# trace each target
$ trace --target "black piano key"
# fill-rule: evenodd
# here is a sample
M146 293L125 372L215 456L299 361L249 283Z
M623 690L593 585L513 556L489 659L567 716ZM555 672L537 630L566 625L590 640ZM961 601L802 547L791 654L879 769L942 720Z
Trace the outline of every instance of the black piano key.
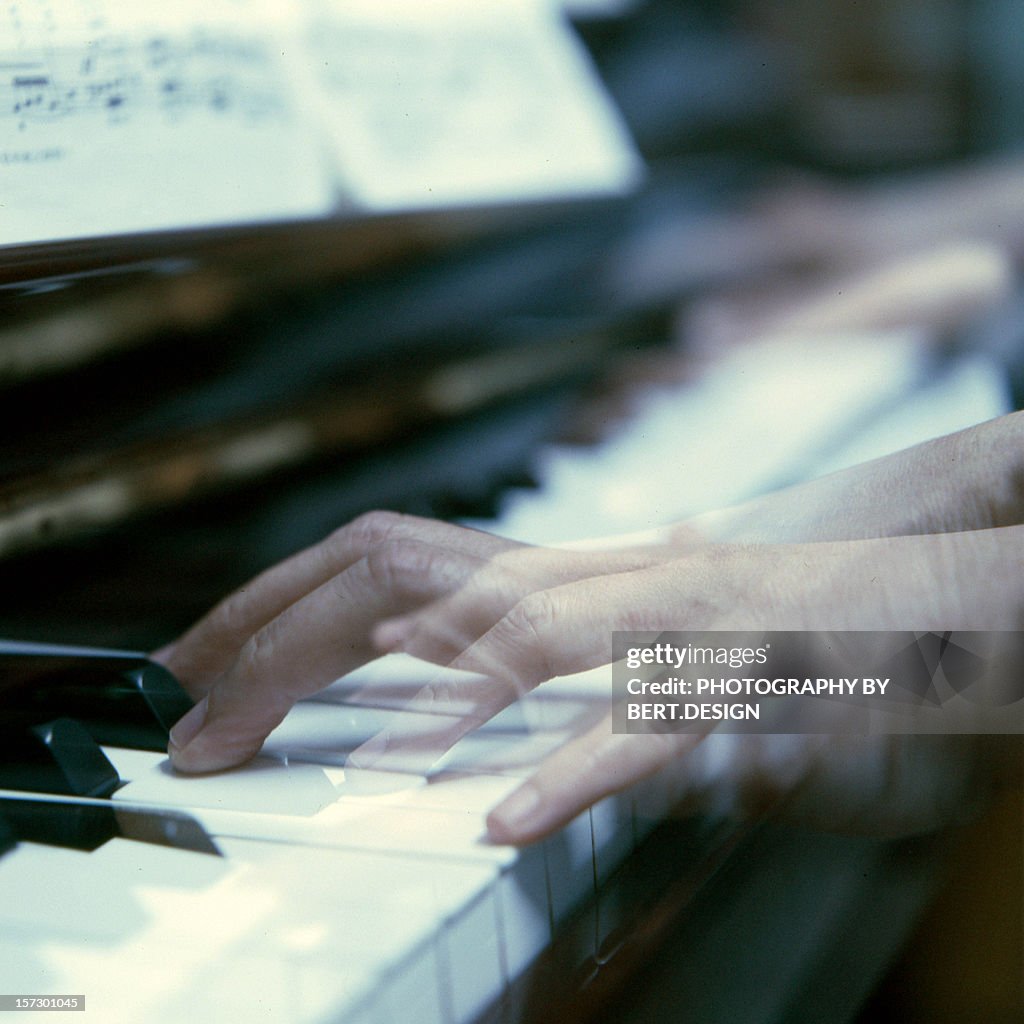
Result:
M110 839L119 834L113 806L101 804L64 804L33 800L18 800L3 796L0 800L0 810L18 841L74 849L91 852Z
M220 852L213 840L198 821L184 813L176 811L158 811L121 808L114 811L122 837L163 846L220 856Z
M98 743L156 751L166 750L170 727L193 706L191 700L171 673L142 654L1 642L0 647L0 709L50 718L69 717L79 721Z
M16 846L18 841L14 831L10 824L2 814L0 814L0 857Z
M41 722L34 722L22 715L7 715L0 723L0 788L31 792L97 797L109 796L120 784L120 779L114 767L87 731L74 720L64 718Z
M0 821L4 821L15 841L30 842L91 852L112 838L122 838L219 856L221 852L198 822L179 811L158 811L123 808L108 802L80 802L0 796Z

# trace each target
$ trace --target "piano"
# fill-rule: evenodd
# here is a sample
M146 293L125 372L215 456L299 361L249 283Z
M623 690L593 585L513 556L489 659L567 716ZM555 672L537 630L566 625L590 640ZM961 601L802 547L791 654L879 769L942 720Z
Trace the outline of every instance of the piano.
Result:
M217 1020L242 1013L266 1020L341 1021L512 1019L512 1007L541 1019L559 1001L597 1013L601 1007L549 984L540 1012L529 968L569 955L572 983L585 992L619 955L629 958L637 907L646 908L659 884L689 911L732 861L752 858L785 873L753 887L759 901L788 884L798 894L800 872L824 868L837 907L778 906L770 929L826 927L866 879L892 887L893 918L859 942L877 944L872 978L934 885L934 865L921 848L900 851L897 888L884 842L795 837L730 820L727 803L699 818L665 823L656 847L644 846L678 794L657 781L594 807L554 838L520 852L482 843L483 817L543 755L565 740L574 721L588 719L607 697L609 682L601 673L555 681L460 743L428 777L347 769L344 754L387 725L411 687L432 677L432 668L392 655L297 707L250 767L221 776L187 780L170 774L162 748L100 745L116 775L103 797L5 791L3 804L19 840L0 861L4 929L3 990L38 996L84 996L86 1011L103 1020ZM520 534L561 528L596 504L602 526L625 526L636 512L609 492L609 479L622 483L628 496L639 483L624 471L658 473L658 450L732 394L727 436L694 435L693 446L709 447L703 470L712 479L721 471L715 445L749 452L749 487L802 472L809 463L841 459L844 444L860 455L880 429L849 430L880 402L872 383L883 377L920 411L894 414L894 430L935 429L936 419L983 414L1001 400L1000 376L985 358L958 359L937 373L922 367L919 346L870 338L844 355L807 351L802 380L820 402L814 434L805 422L765 447L760 416L750 414L752 394L737 388L740 365L724 366L693 386L652 396L644 412L604 447L581 450L550 445L535 455L540 487L507 495L507 517L492 524ZM709 789L728 763L730 737L717 737L691 767ZM91 812L111 819L85 849L73 848L77 820ZM773 351L754 363L765 403L776 393ZM755 1019L767 1020L792 993L780 977L767 1004L762 990ZM567 921L574 925L568 955L551 944ZM686 952L713 969L706 936ZM7 663L44 654L8 646ZM56 814L48 834L23 821ZM155 671L130 655L121 656L132 671ZM655 446L645 467L636 457L641 444ZM735 986L743 972L731 967L724 975ZM864 990L855 985L845 998L853 1005Z
M0 338L8 451L0 512L0 690L5 716L0 782L0 1010L26 999L67 1020L150 1022L249 1020L356 1024L665 1019L644 972L671 960L673 1019L705 1023L851 1019L900 946L940 879L945 836L900 841L820 835L733 814L736 737L711 736L681 777L667 774L592 807L555 836L520 851L483 842L483 818L541 759L602 710L611 690L606 670L554 680L462 740L428 772L352 769L346 755L383 728L417 728L400 707L436 669L397 655L378 660L297 706L250 765L224 775L183 779L167 768L166 733L186 699L144 652L168 640L233 586L353 516L377 506L448 518L539 544L645 530L972 424L1011 407L1004 366L987 351L942 352L918 330L860 331L828 345L817 339L738 349L694 370L673 349L679 305L747 275L765 256L743 245L701 249L710 225L724 226L761 167L730 158L653 162L649 185L633 200L396 217L0 249L0 299L10 316ZM592 44L625 61L630 30L616 20L589 25ZM608 430L609 406L598 386L634 376L630 413ZM686 468L686 487L663 487L668 457ZM664 239L676 235L687 258L665 269ZM746 123L724 84L720 116ZM578 434L596 420L605 435L581 445ZM678 125L650 124L665 146ZM683 797L702 813L673 814ZM673 23L661 4L653 23Z

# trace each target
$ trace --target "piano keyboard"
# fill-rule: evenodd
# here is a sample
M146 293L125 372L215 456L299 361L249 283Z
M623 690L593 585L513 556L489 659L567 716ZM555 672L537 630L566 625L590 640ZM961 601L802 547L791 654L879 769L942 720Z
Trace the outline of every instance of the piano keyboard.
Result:
M602 912L603 885L668 812L677 795L656 780L595 806L548 840L521 851L484 842L484 817L543 757L599 712L611 688L603 670L552 681L457 744L430 771L367 772L346 767L345 754L400 718L402 698L437 671L402 656L388 656L296 707L252 764L225 775L185 779L170 773L164 753L107 745L103 750L123 784L108 798L3 791L5 804L66 815L85 808L115 809L122 830L89 850L0 834L0 994L84 995L86 1019L103 1022L252 1021L453 1024L481 1019L545 950L570 914L582 916L596 961L603 955L612 917ZM583 535L640 530L939 434L1005 412L1003 384L997 371L979 356L935 366L917 337L900 335L741 353L684 388L655 394L625 432L596 453L553 448L539 457L540 490L509 495L502 519L482 526L530 541L568 541ZM735 737L712 736L693 758L688 788L717 793L708 820L728 822L728 770ZM200 825L223 856L203 850L180 813ZM698 858L720 848L729 825L709 832ZM436 728L429 715L407 728Z

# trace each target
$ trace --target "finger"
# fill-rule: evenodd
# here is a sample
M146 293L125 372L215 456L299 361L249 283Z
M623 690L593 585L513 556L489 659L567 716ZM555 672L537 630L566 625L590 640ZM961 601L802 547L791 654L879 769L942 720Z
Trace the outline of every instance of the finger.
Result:
M274 566L221 602L177 641L154 654L196 695L202 694L235 661L245 643L284 610L353 565L380 545L408 540L457 548L469 555L485 558L509 549L513 542L479 532L431 520L385 512L374 512L360 517L332 534L323 541Z
M446 665L477 640L519 600L537 588L529 580L491 562L485 566L454 593L438 599L405 615L389 619L376 626L373 635L374 644L381 652L392 653L400 652L440 665Z
M618 600L623 594L607 577L568 584L526 595L477 640L448 663L448 670L415 697L416 709L428 713L443 713L456 706L463 722L459 735L483 723L540 683L555 676L571 674L611 662L611 633L621 609Z
M594 668L612 661L612 631L666 628L671 619L662 585L673 581L661 579L658 569L596 577L533 592L518 602L476 642L449 663L453 669L509 681L521 694L550 678Z
M459 591L404 616L382 622L374 632L374 641L382 651L398 651L438 664L449 664L492 627L520 601L533 592L601 576L631 571L662 563L677 554L674 550L661 548L601 551L571 551L558 549L524 548L495 557Z
M528 594L479 639L447 664L447 670L415 696L409 706L419 712L459 716L446 732L433 738L444 745L431 750L431 763L468 732L483 723L543 681L612 663L612 630L668 628L672 620L658 568L587 579ZM352 755L360 767L381 769L424 754L418 739L394 731L383 745L377 737ZM644 600L654 607L645 613Z
M237 658L206 695L172 730L169 751L176 769L191 772L216 770L238 764L255 754L270 731L279 724L295 701L317 691L376 655L368 639L376 621L457 586L480 567L478 559L409 540L384 545L293 604L255 633L243 646Z
M490 565L480 571L453 596L431 602L432 614L425 622L414 613L388 620L374 630L373 639L379 650L399 651L442 666L437 675L409 699L405 711L442 715L451 723L447 731L433 733L429 747L424 745L422 737L396 732L373 737L350 755L349 762L358 768L382 770L408 770L411 765L424 772L461 738L515 701L522 692L511 677L453 671L449 664L480 638L508 606L516 604L517 596L530 588L524 581Z
M555 676L570 675L612 662L612 634L614 630L653 631L676 628L682 620L694 628L743 628L744 620L731 618L750 596L750 565L745 557L730 560L721 553L706 558L702 547L700 557L688 556L641 569L587 579L532 593L516 603L492 628L446 665L460 675L440 679L417 694L416 710L451 715L453 708L461 718L445 736L450 745L540 683ZM386 756L400 761L412 752L406 749L410 739L395 731L387 738ZM381 743L372 743L356 753L362 767L380 767Z
M537 772L487 816L488 835L493 842L520 845L535 842L562 827L578 814L605 797L620 791L654 774L674 760L692 751L703 738L703 734L691 733L628 735L613 733L610 715L589 732L571 742L545 760Z

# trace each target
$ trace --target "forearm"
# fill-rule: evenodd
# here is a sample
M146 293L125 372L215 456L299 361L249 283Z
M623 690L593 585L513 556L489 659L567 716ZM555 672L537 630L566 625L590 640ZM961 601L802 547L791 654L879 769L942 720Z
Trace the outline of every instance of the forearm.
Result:
M702 515L684 524L711 540L780 543L936 534L1014 525L1024 522L1024 412L1017 412L930 442L731 507Z
M827 629L995 630L1024 628L1024 525L976 531L848 541L758 546L749 549L752 560L748 571L737 566L728 573L749 580L749 595L734 614L723 609L724 628Z

